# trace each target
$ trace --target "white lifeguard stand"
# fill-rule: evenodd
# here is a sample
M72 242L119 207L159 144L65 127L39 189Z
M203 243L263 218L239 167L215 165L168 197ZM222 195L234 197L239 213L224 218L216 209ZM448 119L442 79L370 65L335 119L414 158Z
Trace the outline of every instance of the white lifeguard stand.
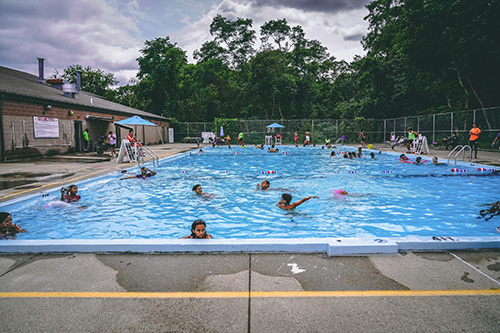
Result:
M122 140L116 163L122 163L127 161L130 163L136 162L140 165L145 162L146 154L152 158L153 166L159 166L159 159L156 153L153 152L149 147L141 145L138 143L133 143L128 140Z
M266 135L265 138L265 145L272 145L272 136L270 135Z
M282 141L282 137L281 134L277 134L275 137L275 144L277 145L281 145Z
M418 138L413 139L413 141L411 145L411 151L415 153L416 154L426 154L428 155L430 153L429 150L426 136L419 135Z

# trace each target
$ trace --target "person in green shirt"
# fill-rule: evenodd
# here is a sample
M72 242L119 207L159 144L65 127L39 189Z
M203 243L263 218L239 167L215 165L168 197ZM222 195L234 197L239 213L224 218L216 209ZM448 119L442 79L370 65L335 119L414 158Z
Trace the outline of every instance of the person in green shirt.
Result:
M243 138L244 140L244 136L243 132L240 132L238 138L238 145L244 145Z
M408 127L408 140L406 141L407 149L407 153L411 153L411 145L416 137L418 137L419 134L412 129L412 127Z
M87 127L83 133L83 137L84 151L87 152L89 141L89 137L88 133L89 129Z

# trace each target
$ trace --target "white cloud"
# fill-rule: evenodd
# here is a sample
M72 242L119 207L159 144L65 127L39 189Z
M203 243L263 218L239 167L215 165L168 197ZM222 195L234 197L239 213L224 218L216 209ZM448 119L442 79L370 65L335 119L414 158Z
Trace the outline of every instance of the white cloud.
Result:
M212 20L217 14L232 20L239 18L251 18L253 22L253 28L259 37L260 26L266 22L285 18L290 26L301 25L306 35L306 38L319 40L323 46L327 47L330 54L341 60L352 61L355 55L365 55L364 51L359 41L352 38L366 34L368 23L362 19L369 13L365 8L352 9L334 12L305 11L301 9L280 6L275 8L262 4L253 7L251 2L244 2L237 0L224 0L218 5L213 7L199 20L191 22L178 32L172 35L174 41L177 41L180 47L187 51L189 59L193 61L192 54L195 49L199 49L204 42L214 39L209 32L209 27Z
M359 7L361 0L354 6L349 0L294 0L292 8L277 4L278 0L171 0L164 2L152 0L0 0L0 65L37 74L37 56L46 58L46 77L50 76L56 68L61 72L67 66L78 64L114 74L123 85L138 71L136 58L140 56L139 50L144 47L145 39L170 36L172 42L177 42L179 47L186 51L191 63L193 51L200 48L204 42L212 40L209 30L213 18L218 14L233 20L239 17L253 19L253 28L258 34L263 23L273 20L286 18L290 26L302 25L308 39L317 39L338 59L352 60L355 54L365 54L357 38L365 33L368 25L362 18L367 15L367 10Z
M3 47L0 53L0 59L4 65L37 74L37 66L36 57L46 57L46 77L50 76L56 68L60 71L71 64L79 64L115 74L112 70L127 66L137 67L136 60L143 41L138 41L131 36L139 30L131 16L125 16L104 0L81 0L79 1L34 1L12 2L3 3L1 9L5 9L10 13L8 22L0 23L0 43ZM128 76L119 80L129 80Z

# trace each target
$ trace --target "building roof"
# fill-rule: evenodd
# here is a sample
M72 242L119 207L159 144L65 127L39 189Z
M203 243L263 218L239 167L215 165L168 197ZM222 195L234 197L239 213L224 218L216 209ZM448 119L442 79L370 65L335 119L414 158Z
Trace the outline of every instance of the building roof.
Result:
M136 115L147 118L168 121L169 119L155 114L136 109L117 103L109 101L102 97L82 91L73 98L65 96L62 90L52 87L50 84L38 82L38 76L31 74L0 66L0 93L12 95L24 98L37 99L55 104L59 103L69 105L74 105L74 107L98 112L109 112L126 116L131 116Z

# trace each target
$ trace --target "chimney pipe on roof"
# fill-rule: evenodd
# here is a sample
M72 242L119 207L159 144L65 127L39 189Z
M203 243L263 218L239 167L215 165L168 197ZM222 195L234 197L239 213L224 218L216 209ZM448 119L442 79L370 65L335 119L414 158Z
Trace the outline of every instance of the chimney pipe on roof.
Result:
M38 82L40 83L44 83L44 58L37 58L38 60L39 75Z
M76 93L78 94L80 93L81 85L81 72L79 71L77 72L76 89Z

